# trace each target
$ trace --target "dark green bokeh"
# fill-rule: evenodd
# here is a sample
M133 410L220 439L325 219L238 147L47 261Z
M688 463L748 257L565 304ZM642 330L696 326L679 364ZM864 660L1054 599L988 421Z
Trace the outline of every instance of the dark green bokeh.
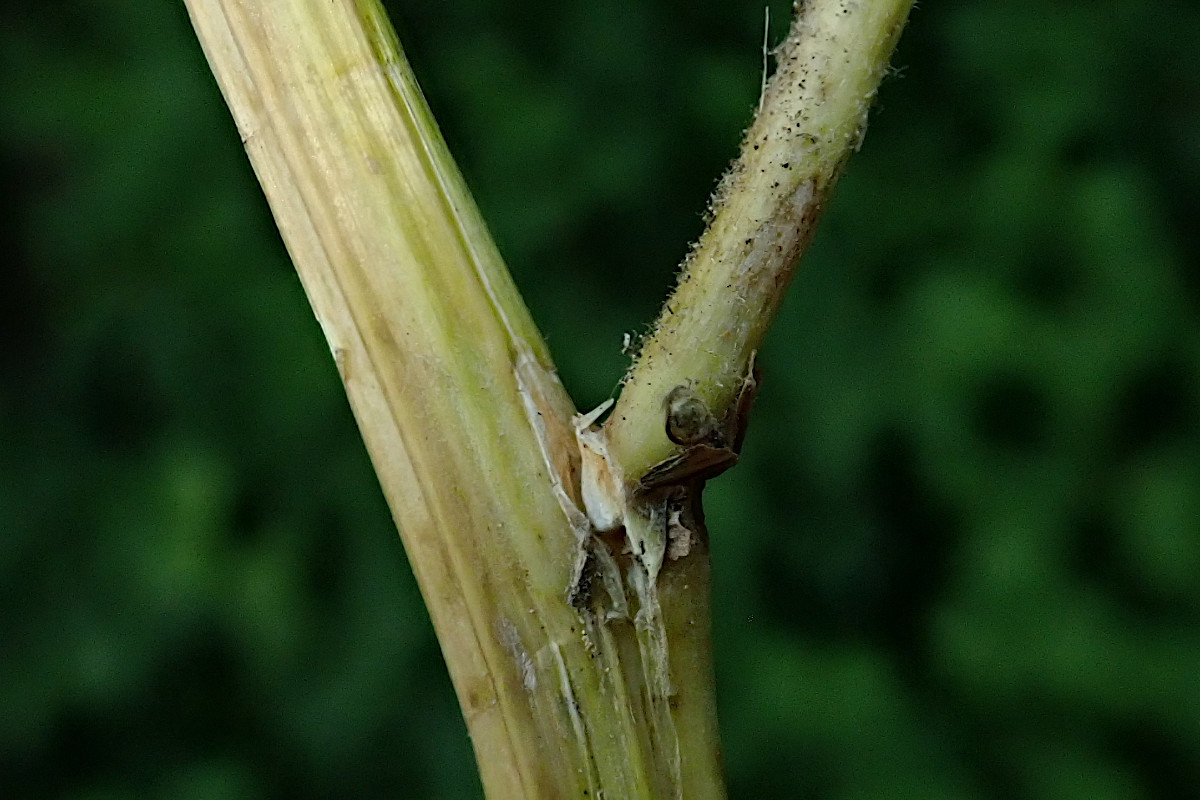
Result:
M709 488L721 711L731 792L738 798L1177 798L1194 795L1200 778L1200 242L1200 6L1192 2L986 2L926 3L911 20L863 148L853 161L761 360L766 378L742 465ZM0 170L4 191L0 332L0 797L19 798L479 797L471 752L432 632L321 338L179 2L10 4L0 20ZM392 3L392 14L432 105L581 408L607 398L622 373L621 336L650 322L758 96L763 3ZM774 40L786 29L787 4L771 2Z

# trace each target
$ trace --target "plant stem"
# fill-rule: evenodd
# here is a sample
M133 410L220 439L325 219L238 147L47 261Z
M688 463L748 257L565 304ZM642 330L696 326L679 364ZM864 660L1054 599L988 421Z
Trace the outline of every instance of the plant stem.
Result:
M670 798L683 796L682 762L708 783L687 793L698 798L722 796L713 724L702 729L704 748L689 731L680 737L671 715L673 683L690 708L712 707L712 673L702 655L669 673L660 611L628 604L619 554L608 556L609 596L595 579L601 548L579 507L578 452L571 404L554 373L545 347L506 271L435 125L378 2L278 0L188 0L190 15L330 347L433 620L472 737L486 793L491 798ZM692 637L707 648L707 586L697 580L698 593L670 613L690 615ZM652 664L643 663L643 640L661 648Z
M187 0L189 13L330 347L431 616L469 728L488 798L723 799L709 626L707 537L698 500L703 478L736 444L727 429L751 360L841 163L860 137L867 109L910 2L810 2L801 12L739 162L723 183L709 228L603 430L576 416L535 327L440 136L378 0ZM669 415L663 402L677 385L686 389ZM665 422L687 443L668 440Z
M688 386L716 418L735 428L745 422L728 418L793 274L795 263L812 238L819 217L848 156L861 145L870 107L913 0L808 0L798 6L788 39L776 50L777 70L766 86L757 115L743 142L741 155L721 182L712 202L709 226L685 262L677 285L640 352L605 428L609 453L619 473L634 481L681 451L666 435L666 397L677 386Z

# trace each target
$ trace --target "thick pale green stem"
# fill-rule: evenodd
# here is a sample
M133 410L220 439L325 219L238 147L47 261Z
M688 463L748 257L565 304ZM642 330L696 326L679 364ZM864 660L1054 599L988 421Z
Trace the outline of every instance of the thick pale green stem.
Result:
M846 159L862 142L869 110L913 0L809 0L799 6L789 37L776 51L777 70L767 85L758 115L746 135L740 157L723 180L713 200L710 225L683 266L680 281L640 352L606 426L609 454L623 475L634 481L681 450L666 434L667 397L676 386L687 386L720 421L735 429L742 421L727 419L791 278L795 262L812 237L818 217Z
M334 356L425 597L470 727L488 792L497 797L556 796L586 785L576 772L561 770L581 758L569 735L553 736L571 692L560 665L585 660L574 612L561 601L575 562L576 539L547 485L547 469L523 406L516 365L541 378L539 399L548 416L568 419L572 408L548 368L548 355L466 191L381 11L375 3L193 0L188 9Z
M546 348L521 301L440 136L386 19L375 0L188 0L189 12L332 352L431 614L475 747L485 789L489 798L676 798L684 796L683 763L706 783L686 792L690 798L722 797L714 724L692 732L675 725L671 703L683 697L689 718L712 706L713 686L707 662L707 588L703 581L668 613L690 619L681 665L670 663L661 610L642 608L625 585L630 564L619 548L610 555L579 508L579 456L572 405L553 372ZM647 662L642 640L662 645Z

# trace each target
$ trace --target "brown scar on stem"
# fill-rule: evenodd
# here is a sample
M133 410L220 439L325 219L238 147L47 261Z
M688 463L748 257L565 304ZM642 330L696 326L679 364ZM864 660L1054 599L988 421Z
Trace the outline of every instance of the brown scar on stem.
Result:
M761 375L756 363L757 351L752 351L738 394L722 424L717 422L700 399L684 384L674 387L664 400L667 436L682 447L679 451L650 468L638 481L638 490L644 494L660 488L701 482L717 476L737 463L748 425L749 415L761 382Z

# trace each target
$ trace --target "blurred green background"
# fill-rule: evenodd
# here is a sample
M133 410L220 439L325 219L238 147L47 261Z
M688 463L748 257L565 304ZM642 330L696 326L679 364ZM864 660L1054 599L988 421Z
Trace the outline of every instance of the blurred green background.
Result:
M923 4L905 34L861 153L854 157L760 362L766 378L742 465L709 487L720 699L729 783L735 798L1184 798L1200 792L1200 241L1200 6L1194 2L964 2ZM479 798L472 754L431 629L325 348L180 2L23 2L0 10L0 178L3 182L0 303L0 796L7 798ZM763 2L409 2L390 9L429 99L581 408L608 397L623 370L621 336L650 322L758 98ZM784 34L789 5L772 1L772 41Z

